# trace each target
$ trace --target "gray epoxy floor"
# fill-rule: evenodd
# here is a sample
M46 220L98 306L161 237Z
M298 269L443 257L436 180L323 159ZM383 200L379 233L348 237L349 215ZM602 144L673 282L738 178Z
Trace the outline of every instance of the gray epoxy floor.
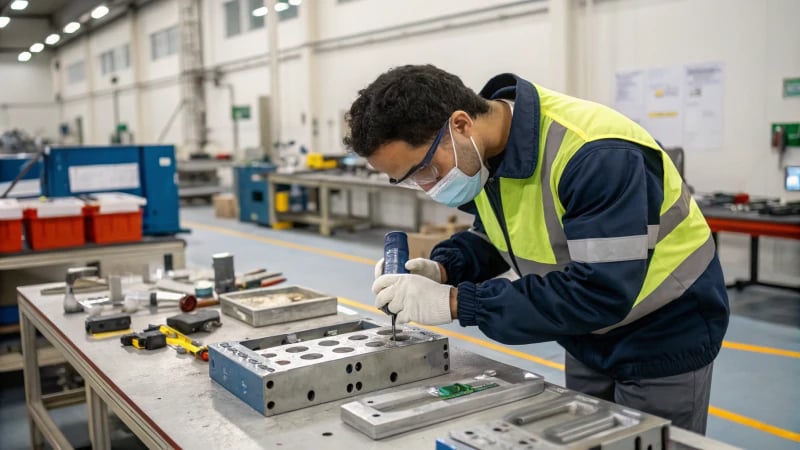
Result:
M709 418L708 435L741 447L753 449L796 449L800 447L800 308L800 295L753 287L742 292L730 291L733 316L726 340L734 345L746 344L790 351L784 356L724 347L716 361L711 401L714 408ZM291 284L300 284L334 294L362 306L347 306L359 312L385 320L383 315L368 311L373 299L370 289L372 281L372 265L381 255L383 230L371 230L352 233L340 232L331 238L320 237L314 229L280 231L213 217L213 211L207 207L182 208L183 226L194 229L187 237L187 264L191 267L210 266L212 254L223 251L234 253L237 273L260 267L283 272ZM530 356L524 359L500 350L478 330L451 324L443 328L463 335L471 341L451 337L454 344L496 360L537 372L555 384L564 384L563 370L551 366L563 364L563 350L554 343L504 347ZM20 386L5 376L0 391L0 448L27 448L27 426L24 416L24 397ZM59 412L58 421L69 427L71 440L80 447L88 444L79 424L85 421L85 407L77 406ZM741 261L731 270L735 273L746 270L746 261ZM732 261L725 261L726 274Z

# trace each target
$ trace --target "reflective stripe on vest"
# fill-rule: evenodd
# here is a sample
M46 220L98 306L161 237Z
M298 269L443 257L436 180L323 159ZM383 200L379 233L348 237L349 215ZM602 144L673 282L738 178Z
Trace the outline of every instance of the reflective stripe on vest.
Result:
M543 97L542 104L543 119L539 129L547 137L540 143L537 167L532 176L525 180L501 178L499 190L513 254L522 276L532 274L543 276L550 272L562 270L570 262L600 263L648 259L648 250L652 252L644 282L630 312L621 322L594 333L604 333L634 321L680 297L703 273L714 256L715 248L706 222L670 159L644 130L621 116L597 105L582 101L577 107L574 99L540 88ZM567 162L587 142L601 139L624 139L662 153L664 196L658 224L649 224L645 234L628 236L567 240L562 223L564 209L558 197L558 185ZM475 200L486 234L510 266L514 268L498 218L494 214L486 193L482 192ZM570 114L586 114L587 110L595 123L606 121L612 124L592 134L592 125L584 123L584 128L562 119ZM555 111L546 109L547 102L558 107Z

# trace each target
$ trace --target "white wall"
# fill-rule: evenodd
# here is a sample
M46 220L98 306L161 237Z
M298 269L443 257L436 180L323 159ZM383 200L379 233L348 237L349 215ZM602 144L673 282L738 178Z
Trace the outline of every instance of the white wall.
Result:
M796 20L800 15L800 0L607 0L595 2L593 17L588 25L583 11L576 14L576 38L579 43L587 42L586 30L591 30L591 48L578 47L579 59L590 64L589 91L582 90L582 96L613 106L614 98L614 75L616 71L693 63L722 62L725 68L724 127L723 147L701 151L688 151L686 155L686 177L698 191L743 191L758 195L778 196L798 200L800 193L786 193L783 188L783 169L778 167L778 156L770 147L770 123L785 121L800 121L800 98L782 99L782 78L800 76L800 35L796 28ZM800 148L787 153L786 163L800 164ZM583 87L586 80L582 78L577 86Z
M47 58L38 57L25 64L17 62L15 54L0 55L0 79L2 83L0 90L0 132L15 128L23 130L33 136L39 136L52 139L56 137L58 132L58 111L54 99L50 75L49 62Z

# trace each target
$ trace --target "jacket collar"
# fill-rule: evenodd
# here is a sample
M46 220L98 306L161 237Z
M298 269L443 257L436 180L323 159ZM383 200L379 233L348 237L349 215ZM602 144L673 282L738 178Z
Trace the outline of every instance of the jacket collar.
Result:
M539 95L534 85L530 82L510 73L498 75L489 80L480 92L481 97L492 100L497 99L505 99L514 100L514 110L508 142L501 156L502 160L492 175L498 177L524 179L533 175L538 159L540 132L540 104Z

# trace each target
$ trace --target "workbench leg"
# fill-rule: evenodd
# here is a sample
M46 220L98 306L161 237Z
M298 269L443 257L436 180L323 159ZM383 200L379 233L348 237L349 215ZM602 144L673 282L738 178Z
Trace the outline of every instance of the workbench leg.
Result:
M752 235L750 242L750 283L758 283L759 259L759 236Z
M321 214L320 229L320 233L324 236L331 236L330 213L330 204L331 200L328 186L324 185L320 185L320 210Z
M415 232L419 232L422 221L422 201L419 197L415 191L414 196L414 220L413 227Z
M89 430L89 434L93 450L105 450L111 448L110 437L108 411L106 404L87 383L85 390L86 392L86 401L88 413Z
M36 329L30 321L24 314L20 314L20 326L21 344L23 355L23 372L26 401L27 405L41 404L42 400L41 385L37 351L36 346ZM32 448L37 449L43 448L44 441L43 436L34 420L30 407L27 408L31 443Z
M266 201L268 206L269 223L272 226L277 223L276 202L275 197L276 187L269 179L266 183L267 189L266 193L267 197Z

